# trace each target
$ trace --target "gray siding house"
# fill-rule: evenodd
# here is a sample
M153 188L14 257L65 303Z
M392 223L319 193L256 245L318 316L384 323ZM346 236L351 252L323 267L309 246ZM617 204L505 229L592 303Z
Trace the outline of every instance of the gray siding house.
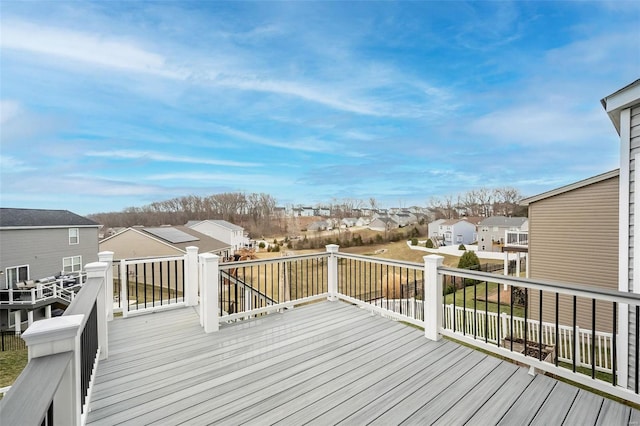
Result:
M84 265L98 260L98 237L99 225L95 222L66 210L53 210L0 208L0 290L17 289L17 283L81 271ZM51 306L38 304L18 307L6 302L0 304L0 330L20 326L17 322L23 323L50 315Z
M636 166L640 160L640 78L632 83L601 100L602 105L610 118L620 139L619 209L619 239L618 248L619 252L618 265L619 287L620 291L640 293L640 268L638 260L634 255L634 248L640 246L640 232L636 232L640 225L640 215L635 214L636 206L640 205L640 191L635 191L636 181ZM633 309L629 310L619 309L619 342L618 351L619 381L620 385L635 388L635 362L630 362L628 354L635 352L635 335L629 331L635 329L635 313Z
M20 281L37 279L60 274L62 272L76 272L81 270L85 264L98 261L98 237L99 223L65 210L53 210L0 208L0 271L2 275L0 282L0 289L6 289Z

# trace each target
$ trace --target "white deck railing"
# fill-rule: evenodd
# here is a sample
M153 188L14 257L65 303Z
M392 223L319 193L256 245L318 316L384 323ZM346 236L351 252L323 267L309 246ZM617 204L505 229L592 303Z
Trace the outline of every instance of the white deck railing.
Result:
M515 247L528 247L528 231L505 231L505 245Z
M74 426L84 424L88 411L93 380L99 360L107 357L108 350L105 284L109 275L108 271L110 264L103 262L96 262L85 266L88 278L85 284L62 316L34 322L22 335L27 345L29 353L29 362L15 382L0 401L0 425L44 425L57 424Z
M337 252L339 246L329 245L327 252L262 260L219 264L219 257L208 253L198 255L195 247L189 249L187 255L170 261L184 261L184 270L178 276L182 282L182 297L170 307L200 305L200 321L206 333L218 331L221 323L240 320L318 300L345 301L385 316L423 327L427 338L437 340L446 336L636 403L640 403L638 392L619 386L619 343L624 340L615 320L611 334L579 329L576 322L567 325L530 318L507 317L478 309L445 306L442 288L444 276L449 276L613 303L614 312L630 309L640 313L640 295L525 279L494 274L442 267L442 257L436 255L424 256L424 264L383 259ZM113 295L111 268L101 269L100 278L90 275L87 283L92 290L82 289L65 316L37 322L25 334L32 361L1 403L0 424L15 424L17 410L26 410L27 396L42 390L41 382L54 382L30 409L29 418L38 424L54 401L53 415L65 420L63 424L81 424L83 413L81 398L82 392L88 393L84 405L88 404L91 388L74 390L71 398L56 399L51 392L68 387L69 374L80 374L75 361L80 357L63 355L69 350L79 351L80 335L88 322L89 312L81 313L76 309L85 310L89 297L97 304L97 325L93 331L98 337L99 357L107 356L106 321L112 317ZM512 350L504 341L505 336L522 337L527 344L538 340L555 347L553 360L546 361ZM557 361L591 369L591 377L563 367ZM124 262L124 266L138 265L138 273L154 263L153 259ZM595 378L595 370L610 373L613 384ZM101 265L111 265L110 257L101 253ZM67 325L74 313L79 313L82 319ZM165 304L146 308L143 312L166 308ZM633 363L638 356L637 351L627 355ZM129 274L125 274L120 280L127 283ZM68 343L51 344L58 340ZM82 309L77 302L82 297Z

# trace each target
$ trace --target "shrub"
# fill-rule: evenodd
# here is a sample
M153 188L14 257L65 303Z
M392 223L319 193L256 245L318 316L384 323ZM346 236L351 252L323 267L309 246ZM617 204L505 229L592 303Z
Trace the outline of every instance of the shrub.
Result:
M411 245L413 246L417 246L418 244L418 239L416 238L412 238L411 241Z
M460 244L458 248L458 250L462 250L466 251L466 246L465 248L464 244Z
M430 239L428 239L425 244L425 247L430 248L434 248L434 245L432 240Z
M274 252L279 252L280 250L280 246L278 245L274 245L271 251Z
M480 262L475 252L471 251L466 251L460 258L458 264L458 268L465 269L475 269L475 270L479 269ZM469 279L465 279L464 282L465 286L473 285L477 283L477 280Z
M443 291L443 295L447 295L455 292L456 289L455 288L452 284L450 284L446 286Z
M278 245L278 243L277 239L274 239L273 243L274 245Z
M264 242L260 242L258 246L260 249L264 249L265 248L265 244Z

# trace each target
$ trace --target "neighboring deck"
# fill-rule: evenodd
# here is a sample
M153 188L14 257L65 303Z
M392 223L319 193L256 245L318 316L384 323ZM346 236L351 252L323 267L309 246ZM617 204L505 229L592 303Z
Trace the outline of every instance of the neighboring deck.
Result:
M611 425L640 423L639 411L542 375L530 376L526 369L446 340L435 342L427 340L421 331L341 302L323 302L256 319L223 326L218 333L204 334L194 309L187 308L115 320L109 324L109 359L100 363L93 392L88 424L224 424L334 424L342 422L347 425L376 424L528 424Z

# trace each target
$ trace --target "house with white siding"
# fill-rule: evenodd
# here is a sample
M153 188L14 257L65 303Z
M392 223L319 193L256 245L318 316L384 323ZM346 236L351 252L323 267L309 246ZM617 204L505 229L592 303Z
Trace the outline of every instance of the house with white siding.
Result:
M224 220L204 220L202 221L190 221L185 226L206 235L230 245L233 251L235 251L251 245L250 240L245 231L241 226L236 225Z
M442 243L444 245L450 245L469 244L476 240L476 226L473 224L463 219L448 219L438 225L438 238Z

